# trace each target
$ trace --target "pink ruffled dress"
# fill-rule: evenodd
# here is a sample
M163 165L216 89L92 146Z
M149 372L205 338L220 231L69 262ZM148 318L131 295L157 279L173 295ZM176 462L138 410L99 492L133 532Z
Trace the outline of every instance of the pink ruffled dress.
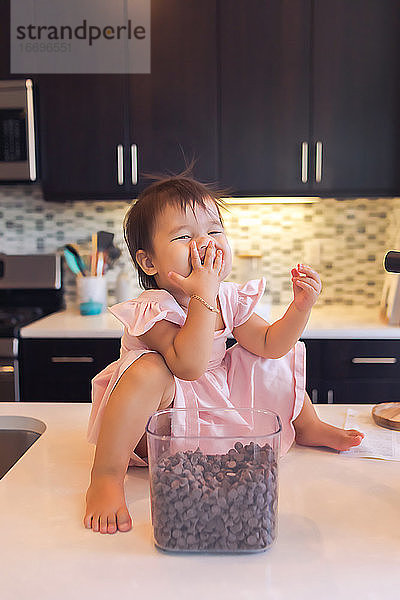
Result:
M305 388L305 350L303 342L299 342L284 356L278 359L265 359L252 354L238 344L226 349L226 339L235 329L249 319L264 291L265 279L250 281L242 285L222 281L219 290L219 299L225 328L215 332L212 353L207 370L200 378L194 381L186 381L175 377L175 392L173 406L177 408L267 408L279 414L282 423L281 444L281 455L288 451L294 440L294 430L292 422L299 414L303 405ZM138 298L117 304L109 309L125 326L121 342L120 358L101 371L92 381L92 407L88 429L88 441L96 444L105 407L112 391L125 370L144 353L153 352L138 337L150 329L155 323L164 319L181 326L185 323L186 310L180 306L171 294L165 290L152 289L143 291ZM132 452L130 465L147 466L146 462Z

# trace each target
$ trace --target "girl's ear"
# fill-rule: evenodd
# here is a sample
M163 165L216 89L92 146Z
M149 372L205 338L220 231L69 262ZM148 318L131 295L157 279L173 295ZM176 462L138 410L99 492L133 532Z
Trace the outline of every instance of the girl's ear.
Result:
M136 253L136 260L141 269L148 275L151 276L157 274L157 269L154 265L150 256L143 250L138 250Z

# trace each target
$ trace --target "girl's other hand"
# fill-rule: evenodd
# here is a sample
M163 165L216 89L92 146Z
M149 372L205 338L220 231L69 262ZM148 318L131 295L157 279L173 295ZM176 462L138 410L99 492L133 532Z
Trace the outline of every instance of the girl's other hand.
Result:
M203 265L196 242L192 241L190 244L190 258L192 269L188 276L184 277L175 272L168 273L169 278L185 292L189 296L196 294L207 300L208 299L213 302L218 292L220 280L220 276L223 270L223 253L221 249L217 249L213 241L209 242L205 251Z
M310 267L302 264L298 264L297 268L293 268L291 272L292 278L294 297L294 303L297 309L301 311L306 311L310 310L317 300L321 292L322 286L321 279L317 272Z

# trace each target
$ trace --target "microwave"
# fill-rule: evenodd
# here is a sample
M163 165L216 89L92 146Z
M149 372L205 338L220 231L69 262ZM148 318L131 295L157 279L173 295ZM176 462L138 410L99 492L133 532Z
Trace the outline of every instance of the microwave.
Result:
M14 182L19 181L37 181L35 126L33 85L31 79L25 80L0 80L0 181Z

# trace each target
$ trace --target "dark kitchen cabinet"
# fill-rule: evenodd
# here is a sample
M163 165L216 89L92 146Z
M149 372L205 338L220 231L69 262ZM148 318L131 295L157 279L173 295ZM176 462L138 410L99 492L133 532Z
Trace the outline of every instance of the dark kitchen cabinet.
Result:
M128 198L129 190L124 175L123 149L129 143L126 128L126 110L125 101L127 86L126 76L118 75L43 75L37 77L40 131L41 178L43 193L46 200L91 199Z
M0 0L0 79L10 79L10 46L9 37L10 15L10 0Z
M11 73L10 56L10 0L0 0L0 80L21 79L31 78L31 73Z
M151 74L131 75L48 75L37 77L40 99L40 127L43 193L46 200L101 199L134 198L149 182L145 175L182 171L191 160L195 160L194 175L208 181L217 179L217 119L216 0L151 0Z
M351 340L344 339L332 340L314 340L304 339L307 350L307 382L306 387L312 401L316 403L342 403L347 404L368 403L372 404L389 401L398 401L400 396L400 346L398 340L355 339Z
M321 181L314 184L314 192L325 195L397 195L400 190L400 144L400 0L325 0L314 2L313 31L313 78L311 156L319 141L322 154Z
M308 142L310 134L310 85L311 19L311 0L245 0L221 0L219 21L221 117L220 181L222 185L233 189L234 194L251 195L273 194L278 195L308 193L310 183L302 183L302 144Z
M152 44L151 53L151 75L130 75L129 80L129 137L131 145L129 149L131 166L129 170L130 186L132 193L142 190L149 183L143 175L151 173L179 173L193 160L195 177L207 181L214 181L218 178L217 165L217 57L216 4L214 0L152 0L151 25ZM138 172L138 183L134 182Z
M306 340L300 340L305 343L306 349L306 390L312 402L315 403L322 402L321 397L321 389L322 384L321 377L321 345L319 340L314 340L308 339Z
M21 401L30 402L91 402L91 379L101 370L119 357L120 340L112 338L81 339L38 339L22 338L21 343L20 378Z
M221 174L222 184L233 187L234 195L314 195L344 197L366 195L394 196L400 192L400 148L398 142L400 130L400 0L322 0L249 0L245 2L221 0L220 4Z

